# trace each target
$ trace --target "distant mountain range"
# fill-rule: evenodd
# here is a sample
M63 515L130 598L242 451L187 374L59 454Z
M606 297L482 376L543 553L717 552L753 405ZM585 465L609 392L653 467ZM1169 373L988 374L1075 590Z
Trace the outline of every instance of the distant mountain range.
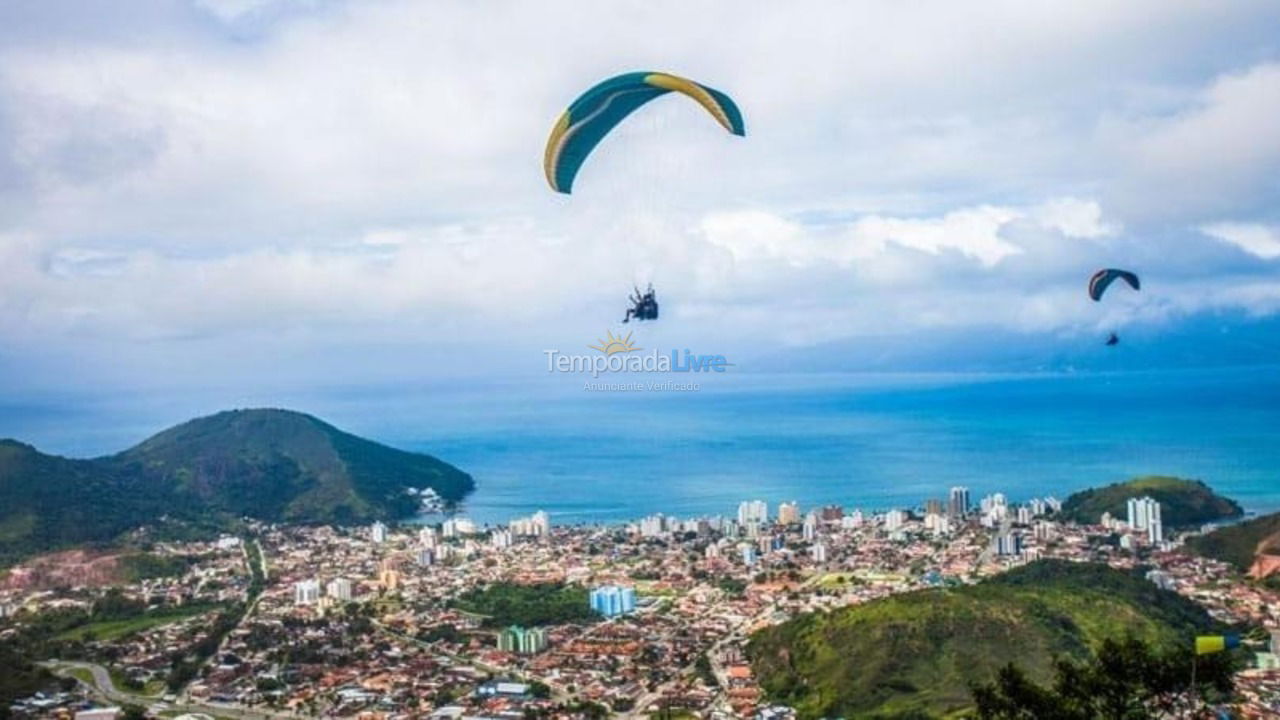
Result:
M415 514L421 503L415 492L429 487L447 502L458 501L475 487L470 475L431 456L398 450L348 434L310 415L279 409L233 410L190 421L164 431L120 454L81 461L46 454L15 440L0 440L0 565L31 553L84 543L111 541L128 530L166 518L209 525L223 518L249 517L266 521L343 524L402 518Z
M755 372L1024 372L1115 371L1223 367L1280 363L1280 318L1255 318L1231 313L1198 315L1175 324L1132 324L1114 329L1121 341L1113 348L1104 344L1111 329L1044 332L1023 332L995 327L939 328L933 331L861 337L768 353L750 359L748 366Z
M1109 513L1118 520L1127 519L1127 503L1129 499L1147 495L1161 504L1161 521L1166 528L1197 528L1205 524L1243 516L1243 510L1235 501L1217 494L1204 482L1165 476L1147 476L1099 488L1093 488L1074 493L1064 502L1059 518L1083 524L1098 524L1103 513Z
M917 718L954 717L972 704L970 684L991 681L1001 666L1013 662L1041 683L1051 676L1054 656L1086 657L1106 638L1120 639L1130 635L1159 646L1185 646L1195 634L1213 626L1207 612L1186 597L1160 589L1137 573L1122 572L1104 565L1048 560L1028 564L974 585L916 591L824 612L810 613L755 633L747 646L752 665L769 700L796 707L801 720L837 717Z

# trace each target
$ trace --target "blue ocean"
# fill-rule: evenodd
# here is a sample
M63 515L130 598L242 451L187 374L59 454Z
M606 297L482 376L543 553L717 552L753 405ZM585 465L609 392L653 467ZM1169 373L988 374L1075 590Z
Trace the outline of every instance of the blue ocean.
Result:
M1014 500L1069 492L1148 473L1200 478L1254 512L1280 510L1280 367L1252 368L1053 375L949 375L733 374L707 378L696 392L596 392L584 390L584 378L546 375L503 382L472 381L428 386L240 396L234 404L199 396L145 402L127 397L0 406L0 435L20 438L51 452L83 457L119 450L172 423L229 406L277 405L310 412L348 431L398 447L433 454L472 473L479 486L462 511L480 522L499 522L543 508L559 523L619 522L658 512L679 516L733 514L739 500L758 499L874 509L918 506L955 485L968 485L975 496L1001 490Z

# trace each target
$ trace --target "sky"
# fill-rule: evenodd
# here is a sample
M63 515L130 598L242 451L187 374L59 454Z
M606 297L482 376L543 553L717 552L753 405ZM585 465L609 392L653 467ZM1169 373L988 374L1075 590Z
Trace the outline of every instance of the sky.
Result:
M1280 6L1271 1L870 2L572 2L189 0L111 3L11 0L0 5L0 396L11 399L107 390L142 394L429 381L544 369L544 348L580 352L619 323L631 285L656 284L664 319L635 331L643 345L772 358L833 343L854 348L987 332L1095 344L1111 330L1178 333L1183 328L1247 326L1280 313ZM729 93L743 110L748 135L732 138L683 97L663 97L629 118L588 160L570 197L550 192L541 173L542 150L553 121L577 94L605 76L638 69L673 71ZM1133 268L1145 278L1141 294L1119 288L1097 305L1083 295L1089 274L1106 266Z

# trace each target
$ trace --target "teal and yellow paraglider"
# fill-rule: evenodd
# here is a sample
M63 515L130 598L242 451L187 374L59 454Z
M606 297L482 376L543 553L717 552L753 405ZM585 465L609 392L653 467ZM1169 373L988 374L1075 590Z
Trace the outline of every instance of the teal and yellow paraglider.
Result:
M729 96L717 90L678 76L657 72L632 72L610 78L592 87L574 101L553 127L545 149L544 169L548 183L557 192L570 193L577 173L591 151L617 125L639 107L658 97L673 91L685 95L700 104L717 122L734 135L745 136L743 119L739 109Z
M1126 270L1111 268L1107 268L1098 271L1091 276L1088 286L1089 298L1098 303L1112 283L1117 279L1122 279L1134 290L1140 290L1141 286L1139 277L1134 273Z

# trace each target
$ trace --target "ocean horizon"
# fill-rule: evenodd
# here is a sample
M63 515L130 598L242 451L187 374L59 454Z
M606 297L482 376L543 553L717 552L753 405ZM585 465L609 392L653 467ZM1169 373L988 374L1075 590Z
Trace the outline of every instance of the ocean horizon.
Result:
M545 509L557 524L626 522L657 512L677 517L732 515L741 500L796 501L805 507L833 504L867 510L919 507L929 498L944 498L952 485L967 485L975 497L1001 491L1014 501L1072 492L1153 473L1200 479L1255 513L1280 510L1280 442L1280 367L1261 367L1109 373L1029 374L730 374L705 380L697 392L588 392L583 377L549 376L431 386L241 396L234 406L279 406L308 412L347 431L399 448L432 454L474 475L478 489L457 510L478 522L495 524ZM0 435L32 443L44 451L83 457L117 452L174 423L224 408L197 396L142 403L130 395L79 403L65 402L0 407Z

